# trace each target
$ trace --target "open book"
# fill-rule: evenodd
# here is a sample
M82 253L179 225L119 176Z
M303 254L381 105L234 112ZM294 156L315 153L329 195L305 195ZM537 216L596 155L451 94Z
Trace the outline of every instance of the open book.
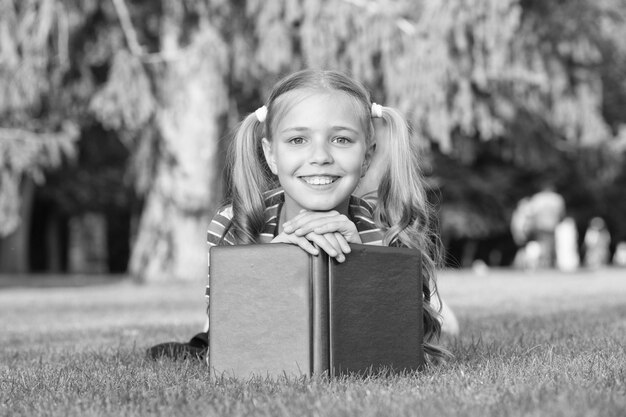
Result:
M421 259L419 251L412 249L353 244L345 262L340 264L322 252L319 256L311 256L297 246L285 244L257 244L259 245L220 246L211 248L210 278L210 298L209 365L216 374L239 377L260 376L328 374L332 376L352 372L362 373L377 372L382 368L398 371L418 369L423 363L423 329Z

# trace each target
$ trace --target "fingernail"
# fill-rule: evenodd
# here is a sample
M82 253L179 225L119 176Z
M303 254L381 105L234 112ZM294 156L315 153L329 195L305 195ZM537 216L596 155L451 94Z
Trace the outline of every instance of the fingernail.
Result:
M343 254L339 254L341 255L338 255L336 259L337 259L337 261L341 263L345 261L345 256Z
M283 230L288 233L292 231L292 226L288 223L284 223L283 226Z

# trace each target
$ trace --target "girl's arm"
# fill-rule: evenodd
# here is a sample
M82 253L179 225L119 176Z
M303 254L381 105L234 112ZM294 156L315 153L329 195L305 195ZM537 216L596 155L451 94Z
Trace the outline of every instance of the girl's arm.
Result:
M283 225L283 231L271 242L276 243L280 242L296 244L309 253L316 256L319 252L312 243L316 244L330 256L336 258L337 262L342 262L346 259L344 254L351 251L349 243L362 243L355 224L346 216L335 211L325 212L310 212L306 211L301 213Z

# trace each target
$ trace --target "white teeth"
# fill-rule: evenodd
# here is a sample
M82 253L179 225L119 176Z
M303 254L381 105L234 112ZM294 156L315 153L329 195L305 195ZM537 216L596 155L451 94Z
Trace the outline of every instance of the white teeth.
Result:
M302 177L303 180L312 185L326 185L330 184L334 182L336 178L334 177L320 176L317 176L313 177Z

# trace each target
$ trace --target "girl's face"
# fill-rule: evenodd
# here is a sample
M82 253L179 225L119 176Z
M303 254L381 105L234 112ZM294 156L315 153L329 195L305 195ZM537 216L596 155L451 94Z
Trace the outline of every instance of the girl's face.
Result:
M357 114L354 100L344 92L319 92L308 90L297 90L285 94L282 99L288 100L282 118L271 127L273 140L263 139L263 147L266 159L271 170L277 176L285 192L285 220L289 220L303 209L311 211L325 211L336 210L346 215L350 196L357 186L362 175L367 166L369 152L366 137L362 123Z

